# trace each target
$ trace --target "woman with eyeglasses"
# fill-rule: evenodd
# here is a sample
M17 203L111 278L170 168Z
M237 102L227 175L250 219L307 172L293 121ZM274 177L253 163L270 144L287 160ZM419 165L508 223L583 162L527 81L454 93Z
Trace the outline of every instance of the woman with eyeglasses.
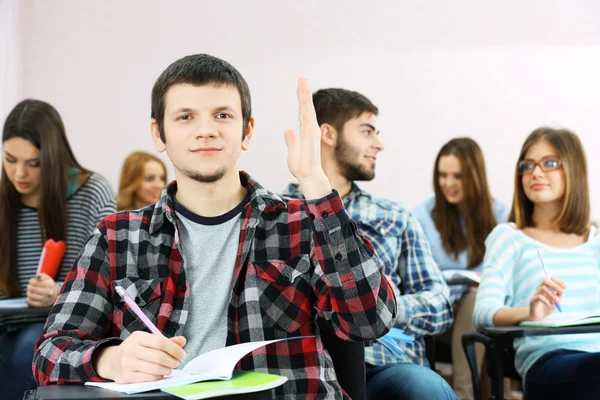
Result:
M435 160L433 175L433 183L435 195L418 206L414 213L423 228L431 247L433 257L441 270L467 269L480 271L485 249L484 240L498 222L505 222L508 217L508 209L502 204L492 198L489 190L483 153L475 141L467 137L452 139L441 148ZM469 400L473 398L473 393L470 372L461 342L462 335L475 330L472 319L476 288L465 285L450 285L450 295L455 311L455 321L449 335L443 335L439 340L450 342L452 352L453 388L460 400ZM483 361L483 351L478 351L478 365Z
M600 242L594 225L590 223L590 208L586 156L579 138L573 133L564 129L539 128L530 134L523 146L516 166L513 208L507 224L502 224L495 228L486 240L483 274L477 297L473 319L476 326L512 326L524 321L538 321L559 312L597 313L600 307ZM600 334L588 334L540 336L514 340L516 369L524 379L525 398L529 400L544 399L594 399L600 391Z
M56 109L48 103L39 100L27 99L16 105L6 119L2 134L2 165L0 189L0 299L23 297L30 308L46 308L53 305L69 270L88 238L102 218L116 211L115 202L109 183L105 178L82 167L76 159L68 142L62 120ZM10 315L0 314L0 399L21 399L25 390L35 387L32 371L32 363L34 346L42 331L46 318L44 314L33 315L25 312L17 312ZM44 242L49 239L66 242L66 250L56 277L37 273L38 266Z

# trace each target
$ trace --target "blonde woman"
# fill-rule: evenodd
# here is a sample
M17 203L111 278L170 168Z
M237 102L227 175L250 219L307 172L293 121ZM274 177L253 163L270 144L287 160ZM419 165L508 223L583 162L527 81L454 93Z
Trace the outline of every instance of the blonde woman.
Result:
M159 200L162 190L166 184L166 168L164 163L157 157L151 154L140 151L136 151L128 156L123 165L120 179L119 192L117 199L117 208L119 211L126 210L133 210L141 208L154 203Z

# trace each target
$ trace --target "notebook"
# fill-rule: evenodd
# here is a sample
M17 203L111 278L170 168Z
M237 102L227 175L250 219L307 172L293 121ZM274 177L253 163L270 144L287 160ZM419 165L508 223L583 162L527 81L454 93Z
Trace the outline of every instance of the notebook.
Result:
M18 298L12 298L0 300L0 310L3 309L16 309L27 308L29 307L26 302L26 297L22 297Z
M174 370L172 374L157 381L136 383L121 384L114 382L86 382L85 385L116 391L127 394L132 394L155 390L181 386L193 383L211 380L228 380L232 379L234 373L234 369L239 360L249 353L261 347L281 341L315 337L313 336L299 336L301 337L286 338L273 340L252 342L238 344L210 351L198 356L185 365L184 369L178 370Z
M481 272L471 270L461 269L448 269L441 271L445 281L448 281L456 279L465 278L477 283L480 283L481 276Z
M586 313L568 312L562 313L556 312L539 321L525 321L520 323L519 326L530 327L542 327L553 328L571 326L587 325L600 323L600 314L596 313Z
M195 383L181 386L162 389L162 391L187 400L203 399L221 396L249 393L272 389L281 385L287 381L286 377L270 374L238 370L233 372L233 376L230 380L220 381L211 381Z

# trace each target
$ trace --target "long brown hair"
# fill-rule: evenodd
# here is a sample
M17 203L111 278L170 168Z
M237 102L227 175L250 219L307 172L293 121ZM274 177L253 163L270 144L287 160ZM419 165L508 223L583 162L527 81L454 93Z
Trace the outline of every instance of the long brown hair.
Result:
M12 138L20 138L30 141L40 152L41 184L40 202L37 209L42 242L50 238L56 240L65 240L67 217L67 189L69 168L76 168L85 173L89 173L76 160L68 142L62 120L56 109L49 104L39 100L27 99L16 105L5 121L2 137L3 143ZM17 275L17 236L18 218L21 207L21 197L8 178L3 165L0 186L0 255L0 290L10 297L20 296L21 290Z
M565 181L565 193L561 210L553 222L557 224L562 232L582 235L586 233L589 227L590 213L590 204L587 165L587 161L583 145L576 134L566 129L557 129L542 127L535 130L527 137L519 155L517 163L524 159L526 153L533 144L544 140L553 146L561 160ZM515 166L514 191L513 204L509 219L516 224L517 228L531 227L535 226L533 219L534 203L526 197L522 182L522 178Z
M485 239L495 226L496 222L493 211L493 206L488 184L484 159L481 149L475 141L469 138L456 138L451 140L442 147L435 161L433 180L435 195L435 205L432 215L441 239L444 250L456 257L465 250L469 250L468 268L474 268L482 262L485 251ZM459 159L461 167L464 198L460 206L450 203L444 195L439 182L439 162L441 157L452 155ZM469 211L463 215L460 210ZM464 230L461 218L464 218Z
M157 157L148 153L140 151L137 151L130 154L126 159L123 165L120 178L119 193L117 197L117 208L119 211L124 210L130 210L134 208L136 197L135 193L140 187L144 177L144 167L146 162L151 161L155 161L161 165L165 174L165 181L167 171L164 163Z

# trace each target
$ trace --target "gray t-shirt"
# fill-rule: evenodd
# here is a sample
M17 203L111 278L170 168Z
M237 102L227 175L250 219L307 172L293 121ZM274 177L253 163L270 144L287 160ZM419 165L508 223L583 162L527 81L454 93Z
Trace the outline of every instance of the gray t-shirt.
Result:
M227 310L231 295L241 227L241 214L249 199L248 193L243 201L233 209L225 214L215 217L202 217L191 212L176 202L175 212L178 219L177 224L181 241L182 254L187 278L190 285L189 313L183 333L187 340L185 350L188 356L180 365L181 369L188 361L201 354L225 346L227 331Z

